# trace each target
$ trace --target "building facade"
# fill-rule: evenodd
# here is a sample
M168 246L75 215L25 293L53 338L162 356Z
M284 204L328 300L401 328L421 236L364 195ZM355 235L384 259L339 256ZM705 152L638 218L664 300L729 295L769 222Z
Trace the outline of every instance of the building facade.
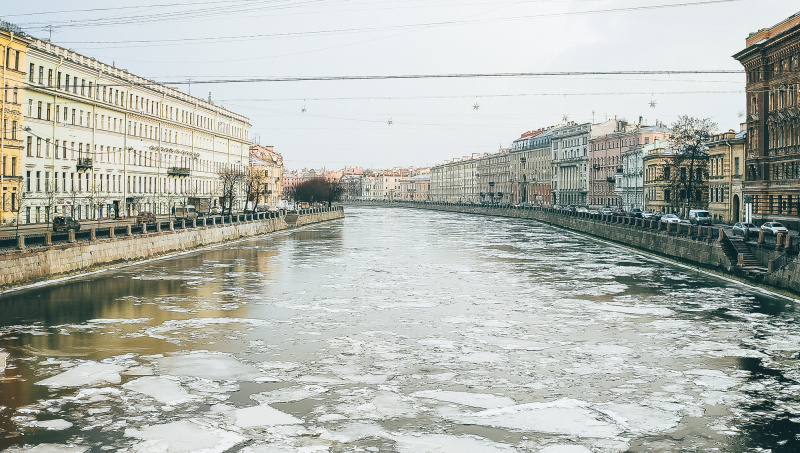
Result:
M585 123L581 124L571 123L555 130L552 137L552 181L553 203L563 205L575 205L586 206L588 201L589 185L589 142L591 138L613 132L617 126L617 121L612 119L599 124Z
M0 126L3 130L0 134L0 190L0 225L17 222L23 192L24 117L22 107L25 103L25 58L30 39L22 33L19 28L4 22L0 22L0 47L3 51L0 55L0 66L2 66L2 81L0 85L3 94L0 115Z
M46 222L54 215L69 215L80 219L132 215L140 211L167 213L172 206L185 202L188 197L214 198L222 195L218 173L224 169L244 171L249 162L249 144L250 124L247 118L189 95L44 41L34 40L28 48L27 62L24 148L25 196L24 223ZM235 199L233 208L241 209L245 203L240 190Z
M741 131L737 133L732 131L714 136L708 145L709 164L709 191L708 196L709 200L708 209L713 218L717 221L734 223L742 220L743 204L742 192L744 179L743 167L745 160L746 131Z
M670 131L662 126L644 126L640 124L629 124L623 120L618 120L614 131L608 134L596 136L590 140L589 147L589 206L597 208L607 206L629 210L633 208L642 208L642 204L635 204L622 198L616 188L617 179L624 175L623 155L634 149L638 149L657 140L669 137ZM640 153L628 154L628 159L643 155Z
M667 141L659 141L656 145L648 149L644 158L644 173L645 209L677 214L686 216L689 209L696 208L705 209L708 205L708 154L703 154L691 159L673 149Z
M473 153L472 155L446 161L441 165L432 167L430 173L431 177L430 200L438 202L463 203L475 203L479 201L480 197L477 186L478 163L482 157L488 156L488 154Z
M511 203L511 191L510 150L506 148L501 148L499 152L483 156L478 160L477 165L476 178L478 195L481 202L500 204Z
M250 182L255 186L259 186L251 189L251 193L256 195L255 206L259 205L278 206L278 203L282 196L284 167L282 155L276 152L272 146L251 145L250 150Z
M663 143L656 139L654 142L638 147L629 149L621 153L622 165L622 174L617 174L615 186L615 190L620 199L623 206L631 209L635 207L642 209L651 209L647 206L645 193L644 160L651 150L663 148Z
M429 199L431 182L431 174L421 174L415 176L407 177L400 179L400 199L404 201L428 201Z
M745 180L743 184L743 197L751 203L753 219L757 221L774 220L796 223L800 208L800 12L772 27L760 30L747 36L745 49L733 55L743 66L746 73L746 91L747 135L745 149Z
M526 203L552 205L551 177L550 173L552 169L552 132L559 126L553 126L523 133L521 137L512 143L510 154L512 176L511 174L512 203Z

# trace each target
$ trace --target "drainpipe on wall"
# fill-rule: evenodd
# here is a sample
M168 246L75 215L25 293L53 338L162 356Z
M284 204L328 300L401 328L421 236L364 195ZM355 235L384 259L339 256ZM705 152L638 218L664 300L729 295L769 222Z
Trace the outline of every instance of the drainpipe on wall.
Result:
M5 62L9 51L9 47L14 38L14 32L10 32L10 37L4 48L4 50L0 64L3 68L2 75L2 83L0 87L3 91L3 100L2 111L0 114L0 125L2 125L2 134L0 134L0 163L4 162L5 156L4 151L5 139L7 132L5 125L5 113L8 96L8 93L5 87L6 77L6 70L7 70ZM0 196L2 196L0 211L0 225L5 221L4 215L5 209L5 196L2 192L5 182L4 178L5 174L5 169L4 166L0 168Z

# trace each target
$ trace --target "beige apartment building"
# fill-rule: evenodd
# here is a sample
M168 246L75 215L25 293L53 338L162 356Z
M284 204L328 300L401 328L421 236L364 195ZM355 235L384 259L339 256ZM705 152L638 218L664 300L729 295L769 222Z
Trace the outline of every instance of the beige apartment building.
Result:
M428 201L429 199L431 182L431 174L420 174L417 175L400 179L400 200L407 201Z
M477 190L477 177L479 160L489 154L472 153L472 155L446 161L442 164L431 168L430 175L430 200L435 202L466 203L474 203L480 201L480 196Z
M559 125L523 133L520 138L513 142L510 150L512 203L526 203L552 205L551 177L552 165L552 133Z
M713 218L718 221L735 223L742 221L743 205L743 198L742 193L744 177L745 150L748 133L744 130L737 133L732 131L714 136L708 145L709 167L708 196L709 200L708 209Z
M694 162L681 158L666 140L657 142L647 153L644 157L644 173L645 209L686 215L689 209L696 208L705 209L708 205L708 155L696 157Z
M486 155L478 160L476 176L478 194L480 202L486 202L500 204L510 203L512 199L511 194L510 153L510 149L506 148L501 148L498 153Z
M251 190L251 194L257 194L257 200L253 200L257 206L260 205L277 206L282 195L283 187L283 176L284 168L282 155L274 151L272 146L251 145L250 150L250 181L254 186L259 185Z

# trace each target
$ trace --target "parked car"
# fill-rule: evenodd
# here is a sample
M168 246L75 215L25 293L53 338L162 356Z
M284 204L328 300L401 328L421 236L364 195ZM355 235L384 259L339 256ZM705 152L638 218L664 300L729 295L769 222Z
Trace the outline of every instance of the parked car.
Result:
M71 217L58 216L53 218L53 222L52 226L54 232L72 230L79 231L81 227L79 221Z
M788 233L788 229L778 222L767 222L761 225L761 230L765 232L765 234L769 234L776 235L779 233L784 233L784 234Z
M173 208L173 213L177 221L178 220L189 220L196 219L198 216L196 209L194 205L186 205L184 206L178 206Z
M637 218L642 218L643 216L643 212L641 209L637 208L632 208L628 213L629 216Z
M612 215L614 212L612 208L608 207L605 207L601 209L600 212L602 215Z
M666 214L659 219L663 223L680 223L681 221L680 217L674 214Z
M221 215L222 213L222 208L219 206L214 206L209 209L209 214L212 215Z
M732 231L733 235L738 235L745 236L745 233L751 237L757 237L759 233L760 229L752 223L739 222L734 224Z
M709 212L710 211L697 209L693 209L689 211L689 220L691 224L696 225L712 225L712 218Z
M137 225L148 224L155 224L157 220L155 215L152 212L144 211L138 214L135 222Z

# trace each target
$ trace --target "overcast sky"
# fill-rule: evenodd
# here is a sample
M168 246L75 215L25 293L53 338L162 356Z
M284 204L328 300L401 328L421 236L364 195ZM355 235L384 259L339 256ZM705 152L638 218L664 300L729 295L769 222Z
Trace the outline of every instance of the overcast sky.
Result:
M635 71L739 71L742 67L730 56L744 48L747 34L775 24L800 11L798 0L233 0L199 1L179 0L85 1L77 2L38 0L14 3L14 13L0 16L39 38L51 37L54 43L135 73L192 93L250 118L251 134L283 155L287 168L428 166L475 152L495 152L527 131L568 121L584 122L616 117L636 121L672 123L681 114L713 119L722 130L739 129L745 104L743 74L629 74L304 81L243 81L254 78Z

